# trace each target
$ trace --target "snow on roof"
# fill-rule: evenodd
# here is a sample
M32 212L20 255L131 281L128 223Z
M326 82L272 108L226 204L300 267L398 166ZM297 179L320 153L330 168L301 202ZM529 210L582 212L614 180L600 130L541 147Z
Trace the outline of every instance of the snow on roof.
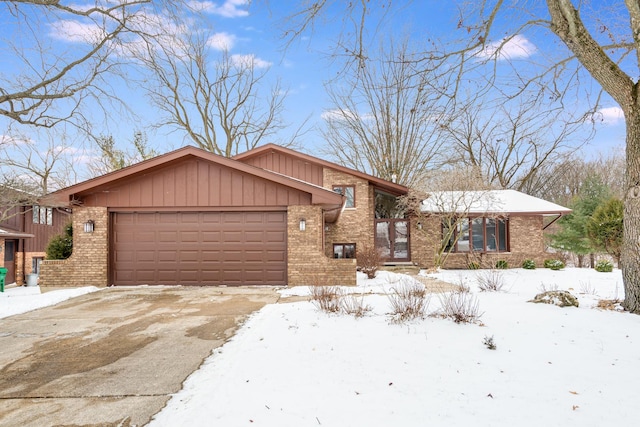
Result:
M523 193L515 190L488 190L486 191L439 191L429 193L429 197L422 202L421 207L422 212L480 214L539 214L543 215L566 214L570 213L571 209Z

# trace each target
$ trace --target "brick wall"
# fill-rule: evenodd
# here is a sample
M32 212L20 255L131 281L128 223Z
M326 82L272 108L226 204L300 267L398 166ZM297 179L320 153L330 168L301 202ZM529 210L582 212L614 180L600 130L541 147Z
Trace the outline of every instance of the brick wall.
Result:
M288 286L313 285L335 285L356 286L356 259L334 259L325 255L323 248L323 216L321 206L288 206L287 234L288 280ZM305 219L306 229L302 232L300 228L300 219Z
M333 243L356 243L356 250L367 245L373 245L374 240L373 231L374 233L373 224L375 208L374 190L367 180L362 179L330 169L324 168L324 187L330 189L335 185L355 185L355 208L345 208L342 212L337 222L333 224L327 224L327 229L325 233L325 253L327 257L333 257Z
M73 240L74 244L72 256L65 260L46 260L42 263L39 283L41 287L48 288L90 286L105 287L108 283L108 247L109 225L107 207L75 207L73 215ZM95 224L93 233L84 233L84 223L89 220L93 220Z
M524 260L533 259L537 267L542 267L544 260L553 256L545 251L542 216L513 216L509 218L510 246L510 252L504 253L451 253L447 257L443 268L456 269L465 269L473 262L477 263L483 268L493 268L498 260L505 260L511 268L519 268ZM433 268L435 264L435 254L440 243L441 233L440 220L435 216L426 220L422 225L422 230L417 229L414 219L412 226L412 261L424 268Z

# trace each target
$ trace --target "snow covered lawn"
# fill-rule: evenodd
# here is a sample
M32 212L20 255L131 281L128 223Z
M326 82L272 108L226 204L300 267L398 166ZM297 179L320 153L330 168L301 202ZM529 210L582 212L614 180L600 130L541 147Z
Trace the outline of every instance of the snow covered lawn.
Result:
M389 322L389 300L385 295L371 294L364 299L374 310L363 318L319 312L311 302L269 305L251 317L231 341L218 350L187 380L183 390L172 397L166 408L155 417L150 426L356 426L578 426L636 425L637 386L640 382L640 316L594 308L599 298L622 298L621 271L610 273L571 269L561 271L516 269L503 272L504 291L495 293L476 292L477 275L484 271L445 271L435 276L456 284L467 283L479 302L482 323L458 324L436 316L400 325ZM580 299L580 308L563 308L526 302L541 290L555 288L572 291ZM371 282L359 276L360 290L376 292L393 287L400 277L384 272ZM432 296L429 312L437 311L442 297ZM490 351L483 341L492 336L498 349Z
M486 271L442 271L433 277L471 287L470 298L477 298L482 316L478 323L460 324L436 316L401 324L391 323L388 293L408 277L383 272L373 281L359 275L359 286L349 291L365 293L364 302L373 308L364 318L320 312L310 301L268 305L251 317L229 343L216 350L185 382L184 389L173 396L166 408L155 417L150 426L345 426L584 426L633 425L637 424L637 386L640 382L640 316L594 308L598 300L623 298L621 272L599 273L589 269L566 269L561 271L512 269L501 272L502 292L478 292L477 281ZM40 293L38 288L13 288L0 295L0 318L53 303L96 288ZM543 289L569 290L580 299L580 308L564 308L527 302ZM432 295L428 313L438 312L444 296ZM283 290L283 296L307 293L306 287ZM490 350L484 342L491 337L498 348Z

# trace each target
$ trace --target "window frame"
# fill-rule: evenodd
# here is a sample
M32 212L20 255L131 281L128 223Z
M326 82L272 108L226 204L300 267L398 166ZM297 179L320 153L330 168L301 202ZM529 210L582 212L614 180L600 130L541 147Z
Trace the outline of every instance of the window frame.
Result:
M51 226L53 225L53 208L49 207L45 207L38 205L32 205L32 220L34 224L48 225Z
M446 245L446 250L452 253L506 253L510 252L510 229L508 217L489 217L476 216L472 217L465 217L468 226L464 229L465 221L456 222L456 230L452 236L454 243L452 246L449 241ZM459 250L459 244L460 240L457 237L462 228L468 237L468 250ZM493 239L487 232L487 223L493 220L493 230L495 230ZM482 234L474 233L474 224L478 230L477 224L479 220L481 220L481 228ZM443 220L441 223L441 238L445 239L445 231L446 225ZM489 249L491 240L495 241L495 249ZM482 245L482 249L476 249L476 243L481 241Z
M355 259L356 257L356 243L333 243L333 258L336 259ZM342 247L342 252L341 252L343 255L347 253L347 249L346 248L350 246L352 246L352 255L354 256L336 256L336 248L338 247Z
M356 208L356 190L355 185L351 184L346 184L342 185L333 185L332 188L333 191L346 197L345 206L346 209L352 209ZM350 199L348 195L346 195L346 189L352 189L352 198ZM352 206L349 206L349 200L352 200Z

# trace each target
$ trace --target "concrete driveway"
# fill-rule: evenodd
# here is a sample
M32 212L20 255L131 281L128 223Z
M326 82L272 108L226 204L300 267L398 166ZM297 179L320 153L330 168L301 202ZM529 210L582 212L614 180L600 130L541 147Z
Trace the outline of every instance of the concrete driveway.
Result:
M0 426L138 426L146 424L154 414L161 410L172 393L179 391L185 378L198 368L211 351L229 339L246 317L266 304L277 302L278 294L270 288L138 287L134 288L110 288L76 298L54 306L0 320Z

